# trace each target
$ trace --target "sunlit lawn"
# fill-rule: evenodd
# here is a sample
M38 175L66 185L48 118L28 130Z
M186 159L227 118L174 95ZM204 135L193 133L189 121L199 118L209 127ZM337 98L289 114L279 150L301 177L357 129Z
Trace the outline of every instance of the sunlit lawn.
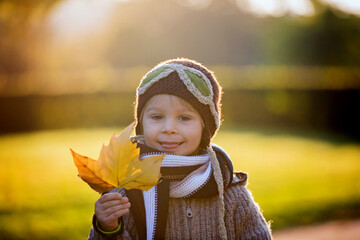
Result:
M267 219L272 220L275 229L292 225L310 223L340 217L355 217L350 215L360 214L360 144L346 140L336 141L327 137L308 137L278 131L273 132L227 129L223 129L216 138L215 142L225 148L233 160L235 169L249 172L249 188L262 208ZM85 239L91 226L91 219L95 202L99 195L77 177L77 172L68 148L97 159L102 143L107 144L112 132L119 133L120 128L108 128L106 129L89 129L48 131L0 136L0 239Z

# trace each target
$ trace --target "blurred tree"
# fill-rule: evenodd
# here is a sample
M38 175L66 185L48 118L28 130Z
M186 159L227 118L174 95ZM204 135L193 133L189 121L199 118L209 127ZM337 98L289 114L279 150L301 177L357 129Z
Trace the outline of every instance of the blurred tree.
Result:
M174 1L166 1L152 0L139 3L130 3L126 6L120 6L113 20L107 37L110 39L105 56L113 66L152 65L168 58L181 57L193 58L206 64L255 64L259 49L256 47L257 43L258 19L249 18L232 5L212 3L208 8L198 8L185 6Z
M191 5L192 1L187 2L151 0L131 3L119 7L106 37L108 46L104 50L104 57L114 66L152 65L167 58L178 57L187 57L196 59L206 64L246 65L267 64L308 65L359 65L360 61L360 20L357 16L345 14L326 6L319 1L313 1L319 13L311 17L296 17L288 15L277 17L257 18L241 11L233 4L228 1L215 0L211 1L197 1L199 5Z
M299 31L299 38L294 40L294 45L299 46L296 53L300 56L299 61L301 63L312 65L345 65L360 66L360 18L353 16L347 16L337 12L337 10L328 8L320 15L316 16L316 20L312 26L307 26ZM303 54L299 54L301 50Z
M356 16L347 15L325 7L320 0L312 0L317 9L325 8L313 17L295 17L287 15L279 18L257 18L239 10L234 1L216 0L187 1L171 0L129 1L119 6L109 26L104 26L104 33L86 37L87 44L83 44L83 39L75 41L74 46L66 52L60 45L54 46L53 54L48 56L39 56L50 35L47 31L45 18L61 0L0 0L0 73L5 74L24 72L36 66L37 58L42 58L41 67L52 58L58 61L69 62L71 66L96 66L100 63L112 67L123 67L143 65L153 65L167 58L182 57L194 58L205 64L247 65L266 64L309 65L360 65L360 19ZM90 64L76 64L76 62L87 62L95 58Z
M272 19L267 23L269 28L264 28L264 32L261 34L263 39L262 43L263 55L261 62L265 64L305 65L340 66L359 66L360 62L360 18L354 15L350 15L343 13L338 10L322 6L320 11L314 16L310 18L292 18L288 16L277 19Z
M22 73L30 69L33 61L36 49L42 41L44 26L42 21L56 4L62 0L49 0L45 1L39 0L0 0L0 73L3 74Z

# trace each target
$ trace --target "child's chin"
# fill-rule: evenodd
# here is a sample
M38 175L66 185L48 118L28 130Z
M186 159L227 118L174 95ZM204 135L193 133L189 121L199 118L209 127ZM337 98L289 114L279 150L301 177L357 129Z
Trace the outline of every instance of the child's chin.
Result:
M179 155L183 155L181 150L180 149L172 150L167 149L163 149L163 151L170 154Z

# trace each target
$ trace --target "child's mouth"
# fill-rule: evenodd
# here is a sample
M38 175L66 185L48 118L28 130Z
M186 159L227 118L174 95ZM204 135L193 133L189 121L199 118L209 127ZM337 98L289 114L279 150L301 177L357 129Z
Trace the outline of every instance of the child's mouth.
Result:
M160 142L160 145L166 150L173 150L179 147L182 143L183 142Z

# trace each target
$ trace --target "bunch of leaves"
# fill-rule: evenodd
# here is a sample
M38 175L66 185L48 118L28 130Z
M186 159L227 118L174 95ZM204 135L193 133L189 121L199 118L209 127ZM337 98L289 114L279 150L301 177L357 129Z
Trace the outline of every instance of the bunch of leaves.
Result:
M130 137L133 132L134 127L134 123L131 123L126 129L121 132L119 136L112 135L109 143L107 146L103 145L99 156L98 161L85 156L81 155L70 149L73 156L74 162L78 170L79 177L88 184L91 188L100 193L103 193L109 191L114 188L118 188L147 190L156 185L161 175L160 170L162 160L166 154L164 154L157 156L151 156L141 160L139 156L140 151L136 144L131 142Z

